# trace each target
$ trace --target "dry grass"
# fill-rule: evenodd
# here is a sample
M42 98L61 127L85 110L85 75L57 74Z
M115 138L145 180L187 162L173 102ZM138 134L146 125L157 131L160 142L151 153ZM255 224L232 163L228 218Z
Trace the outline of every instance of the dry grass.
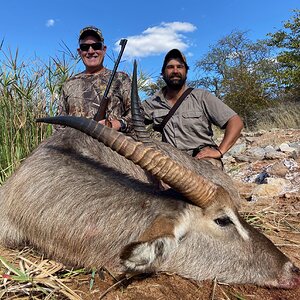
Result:
M241 214L242 214L249 224L258 229L271 239L274 244L290 257L290 259L299 266L300 264L300 208L297 203L299 200L296 196L295 200L296 204L293 204L293 200L284 198L280 198L275 201L274 199L270 201L270 199L255 203L249 203L243 207Z
M270 130L274 128L279 128L283 129L292 128L300 128L300 117L299 119L300 111L300 101L296 102L286 102L280 103L276 106L257 113L257 120L254 129L259 130L259 129Z
M16 295L20 299L68 299L77 300L82 298L78 294L65 284L69 282L76 276L82 272L78 271L69 271L61 264L35 255L30 251L25 251L14 253L16 251L11 251L12 256L16 256L12 261L0 256L2 278L0 288L0 300L6 295L6 299L15 299Z

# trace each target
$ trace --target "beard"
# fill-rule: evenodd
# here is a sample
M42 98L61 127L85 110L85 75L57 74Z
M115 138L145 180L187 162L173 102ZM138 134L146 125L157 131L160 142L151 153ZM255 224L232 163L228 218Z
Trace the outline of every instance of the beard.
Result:
M170 76L163 75L163 78L168 88L175 90L180 90L185 84L187 77L185 76L180 75L182 74L178 74L175 76L174 74L170 74Z

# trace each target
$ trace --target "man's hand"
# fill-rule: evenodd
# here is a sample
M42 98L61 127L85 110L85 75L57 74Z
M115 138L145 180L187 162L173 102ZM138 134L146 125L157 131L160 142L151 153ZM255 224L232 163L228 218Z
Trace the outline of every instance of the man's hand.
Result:
M217 149L212 147L206 147L202 149L201 150L195 157L198 159L211 158L219 159L223 157L223 156L235 143L239 137L243 128L243 123L241 119L237 114L229 119L226 125L224 136L222 141L219 145Z
M196 159L213 158L218 159L222 157L223 156L221 152L218 150L214 148L208 147L206 147L202 149L201 150L195 157Z
M109 119L103 119L105 120L100 120L99 123L106 126L114 129L118 131L121 127L121 124L119 120L115 119L107 120Z

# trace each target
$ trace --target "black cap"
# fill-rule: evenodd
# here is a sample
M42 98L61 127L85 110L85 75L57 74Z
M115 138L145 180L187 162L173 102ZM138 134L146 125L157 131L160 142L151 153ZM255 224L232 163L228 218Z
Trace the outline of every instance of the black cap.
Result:
M104 39L101 30L93 26L89 26L84 28L80 31L79 37L79 41L83 39L88 36L93 36L97 38L100 42L104 42Z
M163 73L167 64L170 59L175 58L179 58L184 64L186 68L187 71L189 68L186 61L186 57L184 55L180 50L176 49L171 49L166 55L164 59L163 65L161 71L161 73Z

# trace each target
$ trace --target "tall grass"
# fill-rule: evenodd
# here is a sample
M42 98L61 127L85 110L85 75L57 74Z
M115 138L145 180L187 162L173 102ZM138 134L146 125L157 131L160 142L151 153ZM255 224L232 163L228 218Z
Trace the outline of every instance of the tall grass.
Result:
M293 102L289 101L281 102L271 108L262 111L258 114L256 114L257 120L256 120L254 129L258 130L261 129L269 130L273 128L285 129L289 128L300 129L300 100Z
M59 59L51 58L47 64L44 63L37 58L29 62L19 61L19 54L17 49L14 53L9 49L6 53L3 49L0 49L0 133L0 184L8 177L9 177L22 160L46 137L52 133L52 127L36 123L34 119L47 115L54 116L57 109L57 102L63 82L74 73L77 61L73 59L73 64L67 62L65 58Z

